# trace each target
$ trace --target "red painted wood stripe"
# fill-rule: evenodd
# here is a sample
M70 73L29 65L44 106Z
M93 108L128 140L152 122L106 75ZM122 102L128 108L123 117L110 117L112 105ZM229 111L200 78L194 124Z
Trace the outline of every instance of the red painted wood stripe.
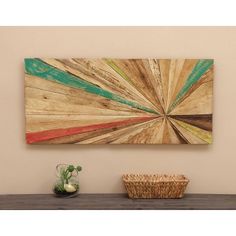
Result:
M34 132L26 133L26 140L28 144L47 140L60 137L66 136L83 133L95 131L96 130L110 128L133 124L147 121L158 118L156 117L138 117L136 118L131 118L126 120L113 122L106 123L100 124L96 124L87 126L75 127L64 129L59 129L47 130L38 132Z

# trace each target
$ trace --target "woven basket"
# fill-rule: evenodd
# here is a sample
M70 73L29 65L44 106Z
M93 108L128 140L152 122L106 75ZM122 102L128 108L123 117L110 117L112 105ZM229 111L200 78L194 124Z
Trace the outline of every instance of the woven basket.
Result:
M127 174L123 175L123 181L125 186L128 193L129 198L182 198L184 194L184 192L189 181L184 175L142 175Z

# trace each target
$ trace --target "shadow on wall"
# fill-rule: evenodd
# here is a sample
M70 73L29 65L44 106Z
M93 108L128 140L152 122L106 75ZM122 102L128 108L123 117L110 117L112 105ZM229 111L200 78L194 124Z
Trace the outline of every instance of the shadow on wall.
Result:
M40 145L34 144L28 145L30 144L25 144L27 150L53 151L58 150L68 150L72 151L79 150L103 150L126 151L132 150L149 151L170 151L170 150L174 152L176 151L187 152L191 152L195 151L200 152L205 152L208 150L212 149L212 145L190 145L186 144L178 145L161 144L157 145L141 144L88 144L84 145L78 144L57 144L45 145L47 144Z

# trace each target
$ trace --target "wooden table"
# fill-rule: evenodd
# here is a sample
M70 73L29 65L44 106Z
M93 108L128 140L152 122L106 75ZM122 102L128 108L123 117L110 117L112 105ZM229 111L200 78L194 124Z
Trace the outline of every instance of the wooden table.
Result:
M206 194L186 194L184 198L180 199L137 199L133 200L128 198L126 194L81 194L74 198L68 198L66 199L58 198L51 194L24 194L22 195L0 195L0 210L7 210L165 210L169 209L172 210L206 210L219 209L236 210L236 195Z

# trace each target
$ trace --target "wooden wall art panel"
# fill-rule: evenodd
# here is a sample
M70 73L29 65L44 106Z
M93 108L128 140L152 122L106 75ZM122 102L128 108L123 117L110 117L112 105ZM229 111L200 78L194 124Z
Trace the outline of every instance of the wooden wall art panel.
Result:
M26 140L28 144L207 144L212 143L212 106L213 84L213 60L209 59L83 59L79 58L65 59L46 59L30 58L25 60L25 104L26 126Z

